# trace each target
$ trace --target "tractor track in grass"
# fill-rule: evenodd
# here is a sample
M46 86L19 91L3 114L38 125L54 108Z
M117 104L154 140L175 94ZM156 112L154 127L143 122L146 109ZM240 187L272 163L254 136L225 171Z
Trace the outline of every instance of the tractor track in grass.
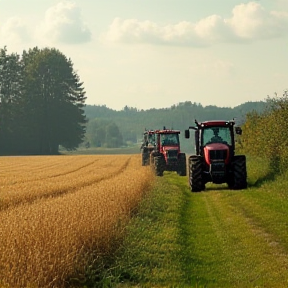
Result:
M253 215L253 211L259 209L255 203L250 203L250 206L245 205L245 193L248 191L236 191L224 190L222 191L217 189L197 194L192 194L192 201L202 202L201 208L203 211L202 217L191 221L191 225L203 225L204 220L211 231L205 234L198 230L199 236L195 238L197 242L205 239L205 243L200 244L196 243L196 253L202 261L204 256L204 264L194 271L201 275L200 279L205 279L209 283L216 281L222 285L233 287L287 287L288 271L288 251L281 243L276 235L266 229ZM211 273L211 278L206 278L210 269L214 269L216 273ZM238 193L243 193L242 202L239 200Z
M185 273L185 284L179 287L236 287L246 288L255 287L260 288L273 287L288 287L288 249L287 234L279 233L280 227L287 228L287 220L283 217L284 209L280 211L271 206L267 207L268 203L266 199L259 201L262 191L257 188L252 188L255 195L251 196L251 190L230 190L224 185L219 186L207 184L206 190L199 193L191 193L186 178L178 178L171 174L167 174L167 181L178 187L179 193L183 193L184 197L179 225L180 233L180 243L182 243L182 268Z

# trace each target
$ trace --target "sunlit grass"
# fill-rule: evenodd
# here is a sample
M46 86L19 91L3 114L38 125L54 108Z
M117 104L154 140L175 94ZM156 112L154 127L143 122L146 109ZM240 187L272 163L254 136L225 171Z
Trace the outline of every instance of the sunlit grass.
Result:
M229 190L226 185L208 185L206 191L199 193L191 193L188 186L187 177L180 177L173 173L164 172L164 178L158 178L156 188L142 206L139 214L128 227L129 234L125 241L125 245L119 254L113 269L114 273L112 278L119 287L237 287L288 287L288 219L287 215L288 205L286 187L287 181L285 175L271 177L271 172L263 159L248 158L247 166L249 186L247 190Z

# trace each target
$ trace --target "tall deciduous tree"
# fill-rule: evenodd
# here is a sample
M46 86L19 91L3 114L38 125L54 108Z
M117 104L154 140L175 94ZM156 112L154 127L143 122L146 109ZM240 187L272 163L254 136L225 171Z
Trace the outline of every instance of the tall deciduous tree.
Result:
M20 107L23 88L22 75L22 68L20 63L20 59L19 55L15 54L8 55L7 50L5 46L4 49L0 49L0 153L8 154L17 150L17 146L21 137L20 134L22 130L21 127L21 121L19 121L21 115L21 111Z
M83 109L86 98L83 84L74 70L72 61L66 57L56 49L50 49L46 48L41 50L36 47L27 51L23 51L23 58L25 89L25 109L30 112L26 116L27 123L29 123L30 131L29 138L26 143L27 149L31 149L35 152L41 154L53 154L57 153L59 144L68 150L72 150L77 148L84 138L86 118Z

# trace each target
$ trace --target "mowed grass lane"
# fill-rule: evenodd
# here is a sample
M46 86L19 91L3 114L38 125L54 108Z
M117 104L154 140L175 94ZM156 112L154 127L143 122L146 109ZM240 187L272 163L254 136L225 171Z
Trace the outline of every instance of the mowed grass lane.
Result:
M189 257L186 262L188 268L186 272L191 274L193 282L214 287L288 287L288 262L287 229L277 232L278 227L287 227L287 210L279 217L279 210L270 209L266 206L271 207L268 199L261 203L258 199L258 193L264 193L251 190L245 191L222 191L212 188L203 193L191 195L192 204L187 211L192 220L186 222L186 228L191 236L187 239L186 252Z
M233 191L228 189L226 185L217 185L207 184L206 191L199 193L190 193L187 177L179 177L175 173L165 172L163 177L158 177L156 187L151 195L151 199L130 228L131 232L125 245L126 252L120 256L117 262L121 269L116 270L123 283L118 287L246 287L288 287L288 198L286 190L288 183L285 176L278 178L274 181L269 181L261 167L257 170L248 164L249 186L247 190Z

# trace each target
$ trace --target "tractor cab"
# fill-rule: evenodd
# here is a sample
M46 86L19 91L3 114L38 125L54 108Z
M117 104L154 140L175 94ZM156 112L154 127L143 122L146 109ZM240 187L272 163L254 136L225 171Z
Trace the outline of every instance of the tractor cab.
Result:
M165 161L168 166L172 166L177 164L180 151L180 144L179 137L180 131L178 130L162 129L164 130L156 130L155 133L156 147L156 151L164 155Z
M143 138L141 148L140 147L142 154L142 166L145 166L150 165L150 156L151 152L155 149L156 142L155 144L155 131L153 130L146 130L146 128L143 134Z
M154 130L145 130L145 132L143 134L143 138L142 147L147 146L145 147L151 146L155 147L155 134Z

